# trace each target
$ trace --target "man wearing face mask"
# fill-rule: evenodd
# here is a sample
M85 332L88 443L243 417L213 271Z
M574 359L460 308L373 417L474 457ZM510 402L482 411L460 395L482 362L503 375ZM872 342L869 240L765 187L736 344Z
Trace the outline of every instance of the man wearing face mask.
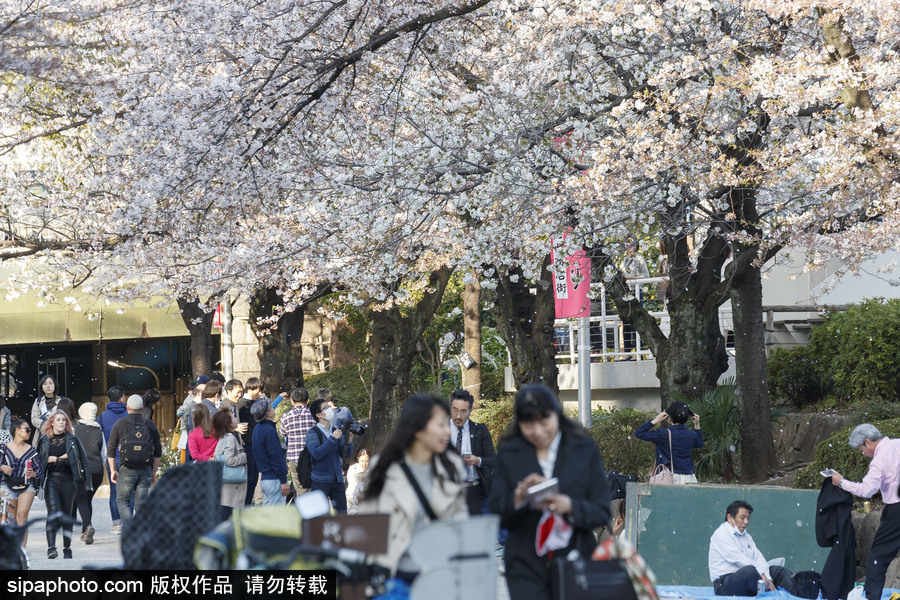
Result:
M312 483L311 490L320 490L328 496L335 510L339 513L347 512L345 489L341 459L344 444L343 433L340 429L331 430L331 424L335 414L335 409L329 406L326 400L318 399L310 403L309 411L317 420L317 425L309 430L306 435L306 447L309 452L312 464L312 471L311 475Z
M766 560L757 548L750 534L746 531L753 508L746 501L736 500L726 508L726 519L711 536L708 559L709 569L715 595L726 596L756 596L758 591L758 580L763 579L766 591L776 591L776 586L783 588L789 593L793 593L792 573L784 567L768 565Z

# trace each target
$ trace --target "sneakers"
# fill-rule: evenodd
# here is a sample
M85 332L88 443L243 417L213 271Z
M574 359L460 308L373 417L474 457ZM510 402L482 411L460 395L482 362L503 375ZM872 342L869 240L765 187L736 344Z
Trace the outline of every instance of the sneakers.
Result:
M90 524L87 529L82 536L82 540L86 543L85 544L89 545L93 544L94 540L95 530Z
M66 559L72 559L73 555L72 551L70 547L67 547L63 549L63 558Z
M48 550L48 559L56 559L58 556L58 552L56 547L49 547Z
M117 535L121 534L121 530L122 528L121 524L114 524L111 529L111 533L115 535Z

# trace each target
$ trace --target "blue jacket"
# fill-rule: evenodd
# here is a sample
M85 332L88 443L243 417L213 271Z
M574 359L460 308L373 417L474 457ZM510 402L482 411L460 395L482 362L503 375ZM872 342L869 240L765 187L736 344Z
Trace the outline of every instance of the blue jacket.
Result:
M322 432L317 424L306 433L306 447L309 451L312 465L311 479L315 482L328 483L343 482L341 455L344 445L344 438L338 439L327 433ZM323 438L322 440L316 432L317 427Z
M690 430L683 424L672 425L665 429L652 430L653 424L648 420L641 425L635 432L635 437L642 440L656 443L656 464L668 465L672 463L672 469L675 474L694 474L694 465L692 459L691 450L695 447L699 448L703 446L703 438L701 430ZM668 431L672 433L672 451L674 455L674 463L670 460L669 439Z
M112 429L116 422L127 415L127 411L126 404L122 402L108 402L105 410L100 415L99 420L104 439L108 444ZM115 449L115 462L118 466L119 459L118 448Z
M252 436L253 444L253 452L257 468L263 480L277 479L282 484L287 483L287 466L285 456L273 421L266 419L255 426Z

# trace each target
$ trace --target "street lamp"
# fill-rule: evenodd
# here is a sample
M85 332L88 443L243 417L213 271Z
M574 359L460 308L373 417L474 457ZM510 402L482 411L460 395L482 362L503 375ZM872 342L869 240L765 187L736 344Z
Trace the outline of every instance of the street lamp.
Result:
M128 364L116 361L109 360L107 363L111 367L123 370L128 368L141 369L149 371L153 375L156 385L155 389L160 390L160 381L155 371L145 366L136 365Z

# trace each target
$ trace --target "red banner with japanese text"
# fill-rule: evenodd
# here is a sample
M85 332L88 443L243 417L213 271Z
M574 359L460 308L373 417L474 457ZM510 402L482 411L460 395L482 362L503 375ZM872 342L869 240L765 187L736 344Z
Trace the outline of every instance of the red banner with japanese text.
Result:
M589 296L591 265L590 259L583 249L557 262L555 252L551 249L551 260L554 265L554 290L556 318L574 318L590 316L590 300Z

